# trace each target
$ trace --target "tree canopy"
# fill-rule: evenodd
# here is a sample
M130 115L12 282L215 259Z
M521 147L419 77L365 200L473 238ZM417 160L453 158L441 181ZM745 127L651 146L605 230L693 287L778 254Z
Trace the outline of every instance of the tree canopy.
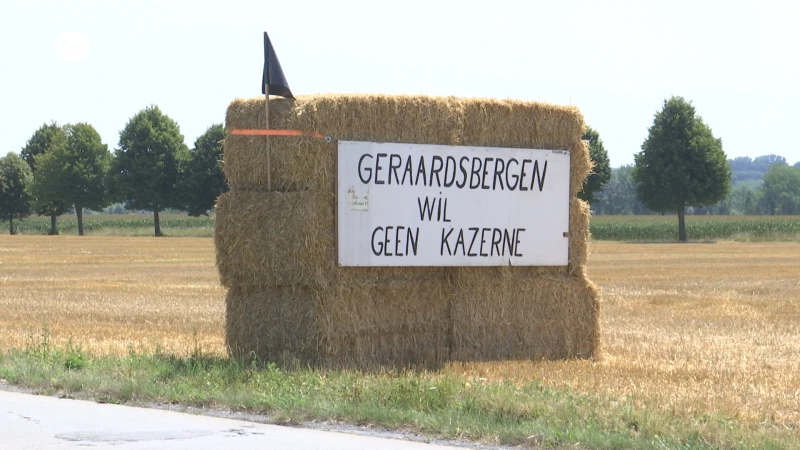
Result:
M673 97L664 101L662 110L657 113L641 151L635 155L634 179L637 184L637 197L650 209L659 212L677 212L679 220L679 240L687 241L684 215L687 207L710 205L727 197L731 188L731 171L720 139L714 137L711 130L696 113L695 107L681 97Z
M49 124L45 124L35 131L31 138L27 141L26 146L21 150L20 154L32 170L35 184L37 170L35 158L48 152L51 150L56 140L63 138L63 131L61 127L54 122ZM69 205L59 200L55 200L49 201L45 199L34 198L33 210L36 214L50 216L51 220L51 235L57 234L57 217L66 213L69 209Z
M188 150L177 123L165 114L156 106L150 106L140 111L130 119L120 134L119 146L115 152L116 157L112 165L113 187L115 198L126 203L126 208L153 211L156 236L162 236L158 213L168 208L181 208L178 183L181 167L188 158Z
M601 191L597 193L592 204L592 213L601 214L623 215L632 214L652 214L653 212L646 208L636 197L636 184L633 180L633 166L629 165L625 165L611 170L611 177L607 184L605 184Z
M753 159L752 165L758 170L765 172L774 164L787 165L787 161L785 157L778 155L770 154L766 155L759 156Z
M0 158L0 220L9 220L9 234L15 234L14 219L22 219L30 215L32 211L30 188L33 178L32 171L26 162L17 153L9 153L7 156Z
M599 134L597 131L587 126L582 139L589 142L590 157L594 165L592 172L587 178L581 191L578 195L578 197L590 203L594 202L595 196L611 178L611 170L609 158Z
M182 193L182 209L186 210L190 216L206 215L209 210L213 209L219 195L229 189L222 168L222 142L226 135L224 128L221 124L214 124L205 131L195 142L194 148L190 152L189 159L181 172L179 183Z
M768 214L789 215L800 214L800 168L792 167L782 164L773 164L764 177L763 194L761 199L763 211Z
M49 124L44 124L38 128L26 143L25 147L21 150L20 155L35 174L36 168L35 157L45 153L51 149L55 138L62 133L62 128L53 121Z
M55 139L51 150L35 157L37 172L33 186L33 192L37 198L48 203L61 202L75 206L78 222L78 235L84 235L82 216L83 208L99 209L109 204L107 193L107 176L111 160L111 155L106 144L102 143L100 135L91 125L84 123L64 126L63 137Z

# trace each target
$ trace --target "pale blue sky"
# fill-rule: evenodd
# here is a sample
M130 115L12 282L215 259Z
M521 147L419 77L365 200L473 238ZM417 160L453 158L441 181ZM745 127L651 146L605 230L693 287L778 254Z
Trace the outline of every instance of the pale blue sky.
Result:
M800 6L790 1L592 1L570 0L532 1L373 1L233 0L224 1L134 0L3 0L0 19L0 154L20 150L34 131L45 122L72 123L81 121L93 124L111 150L118 145L119 132L131 116L150 104L156 104L178 122L189 146L210 124L223 122L226 105L235 98L259 96L263 61L262 32L268 30L293 93L401 93L512 98L578 105L589 123L600 132L614 167L632 162L663 99L676 94L691 100L723 145L728 157L781 154L791 163L800 160L800 143L793 133L800 123L800 66L798 59Z

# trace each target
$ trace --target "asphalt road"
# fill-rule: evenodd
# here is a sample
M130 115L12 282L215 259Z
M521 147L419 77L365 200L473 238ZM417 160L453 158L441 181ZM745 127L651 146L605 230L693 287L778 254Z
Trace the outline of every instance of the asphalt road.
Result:
M90 449L103 448L126 449L296 449L300 450L313 449L376 449L427 450L455 448L387 438L263 424L156 409L142 408L0 391L0 449Z

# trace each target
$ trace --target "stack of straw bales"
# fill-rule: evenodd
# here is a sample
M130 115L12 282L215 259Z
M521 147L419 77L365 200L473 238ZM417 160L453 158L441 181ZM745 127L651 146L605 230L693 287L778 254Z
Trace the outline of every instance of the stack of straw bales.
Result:
M415 96L325 95L270 100L270 128L313 131L334 137L332 142L306 137L271 137L270 144L271 162L267 164L266 137L229 135L225 141L224 168L231 190L217 200L215 241L220 278L227 291L226 341L234 356L254 355L270 361L293 361L316 366L363 368L410 366L435 368L450 360L549 359L593 356L598 348L598 293L585 274L588 237L588 205L575 198L592 166L582 139L583 119L577 108L516 101ZM569 265L565 267L338 267L336 245L336 140L531 148L570 150L571 159L571 187ZM227 108L226 129L264 129L264 99L236 100ZM268 166L271 170L271 189L267 190Z

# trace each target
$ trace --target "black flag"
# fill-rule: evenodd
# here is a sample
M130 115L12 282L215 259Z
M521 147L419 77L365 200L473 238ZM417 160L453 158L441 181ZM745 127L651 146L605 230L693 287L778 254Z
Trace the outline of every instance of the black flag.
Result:
M263 73L262 78L262 94L267 94L265 89L268 85L269 91L269 95L275 95L290 98L294 98L291 92L282 70L280 63L269 38L267 32L264 32L264 48L265 56Z

